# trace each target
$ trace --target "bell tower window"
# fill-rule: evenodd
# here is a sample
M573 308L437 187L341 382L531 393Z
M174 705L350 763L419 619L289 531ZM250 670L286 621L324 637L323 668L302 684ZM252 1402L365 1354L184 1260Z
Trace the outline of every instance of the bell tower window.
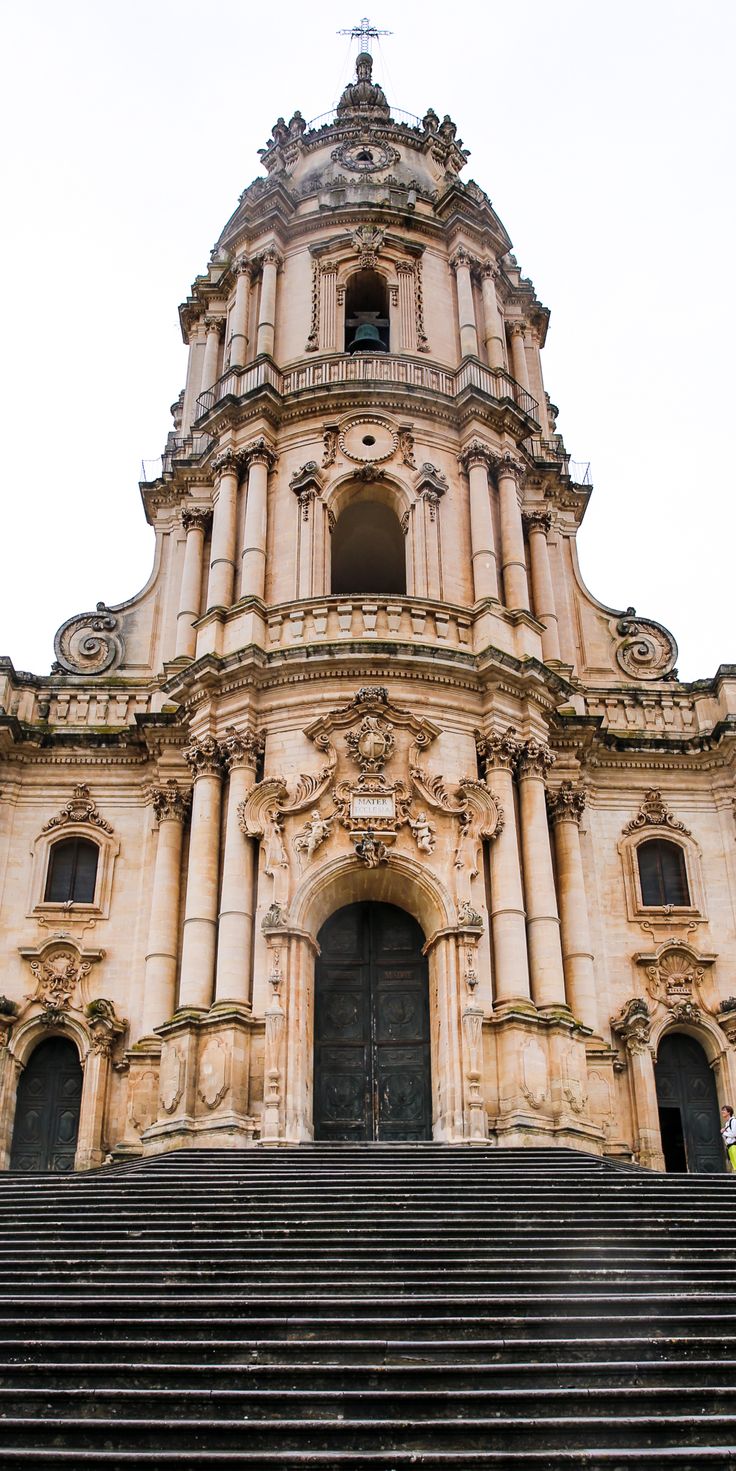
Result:
M386 285L379 273L371 269L365 269L357 272L348 280L345 305L345 351L349 353L388 352L390 348L388 298Z
M390 596L406 594L406 563L405 540L398 517L390 507L382 502L362 497L345 506L338 519L331 541L331 593L340 595L375 594Z

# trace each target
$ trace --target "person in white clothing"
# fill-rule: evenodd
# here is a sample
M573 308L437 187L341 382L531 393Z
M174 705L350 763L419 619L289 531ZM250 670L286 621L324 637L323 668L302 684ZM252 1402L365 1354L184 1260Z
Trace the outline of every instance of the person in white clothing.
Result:
M732 1171L736 1173L736 1121L733 1108L728 1105L724 1105L721 1111L724 1122L721 1133L731 1166Z

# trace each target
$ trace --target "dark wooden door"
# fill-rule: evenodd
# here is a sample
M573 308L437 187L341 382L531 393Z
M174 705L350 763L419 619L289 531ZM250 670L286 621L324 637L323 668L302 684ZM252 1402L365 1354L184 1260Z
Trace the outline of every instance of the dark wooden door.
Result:
M32 1054L19 1082L10 1169L24 1172L69 1172L73 1170L79 1124L83 1074L75 1045L61 1037L53 1037L39 1045Z
M326 922L319 935L321 954L316 967L315 1016L315 1137L319 1140L422 1140L431 1138L430 1058L427 965L421 953L424 937L414 918L391 905L360 903L341 909Z
M660 1045L655 1071L658 1102L665 1146L672 1136L673 1110L679 1110L687 1171L691 1173L722 1172L725 1168L725 1158L720 1135L720 1120L714 1079L704 1051L690 1036L673 1032L664 1037ZM670 1163L666 1152L667 1168L678 1168L675 1162ZM677 1153L670 1150L674 1162Z

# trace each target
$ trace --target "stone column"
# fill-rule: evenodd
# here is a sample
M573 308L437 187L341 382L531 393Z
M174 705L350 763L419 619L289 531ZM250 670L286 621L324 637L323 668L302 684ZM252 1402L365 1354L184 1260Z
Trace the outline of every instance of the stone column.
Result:
M528 392L529 388L529 379L525 347L526 323L522 320L516 320L509 324L511 351L512 374L516 381Z
M551 528L551 517L549 512L541 510L529 513L525 518L529 541L534 615L543 626L542 641L542 653L544 661L559 661L561 657L558 624L547 542L547 536Z
M215 479L210 567L206 607L229 607L233 604L236 553L238 489L240 470L240 457L230 449L225 449L215 459L212 466Z
M456 274L458 312L461 358L470 355L478 357L478 342L471 273L471 267L477 263L464 247L460 246L450 260L450 267Z
M485 263L481 269L482 294L485 324L485 344L487 360L490 367L496 369L505 369L503 321L499 310L495 284L499 274L497 266L492 263Z
M576 1019L597 1034L599 1027L594 968L579 830L579 826L585 803L585 791L566 780L555 794L547 793L547 801L554 834L561 927L562 950L567 1001Z
M205 331L203 323L201 319L191 326L189 338L189 352L186 383L182 416L181 433L186 436L190 431L192 423L198 416L197 398L201 390L201 380L204 355L201 346Z
M527 930L532 999L538 1007L564 1007L566 1003L559 920L555 890L550 840L545 797L545 774L554 762L554 755L547 746L532 737L522 747L518 762L522 850L527 919Z
M151 907L145 968L143 1007L140 1029L140 1036L150 1036L156 1028L169 1020L175 1009L183 828L190 806L190 794L182 791L173 779L163 786L153 788L152 799L158 826L156 854L152 884Z
M491 508L488 474L489 468L494 462L490 449L480 441L474 440L466 447L459 457L459 464L469 478L469 492L471 543L471 554L475 602L485 598L499 599L495 544Z
M509 454L496 462L496 471L499 494L504 600L510 610L529 610L530 606L524 545L523 527L519 499L519 484L523 469Z
M277 288L277 275L283 261L275 247L268 247L261 257L262 276L257 338L257 356L265 354L272 357L274 350Z
M486 782L497 798L504 815L504 824L489 847L491 900L490 912L494 965L494 1002L496 1006L517 1001L529 1003L531 995L526 933L526 924L516 817L513 769L521 748L512 729L502 734L479 734L477 740L478 750L486 765Z
M202 581L205 535L211 519L211 512L203 508L183 509L181 518L186 534L185 552L177 618L175 658L193 658L196 651L196 633L194 624L201 614Z
M209 316L205 317L206 336L200 395L211 388L217 380L219 364L219 345L223 327L223 319L219 317Z
M268 474L276 462L276 455L263 438L245 449L244 459L248 474L247 483L240 594L241 598L252 597L263 599L265 591Z
M242 368L246 362L248 342L247 334L252 267L250 261L241 256L233 265L233 273L236 277L236 295L231 317L231 327L229 347L229 368Z
M636 1135L634 1143L637 1161L642 1166L660 1170L664 1168L664 1160L662 1152L653 1055L650 1042L651 1020L646 1002L641 998L633 997L626 1004L620 1013L611 1019L612 1031L622 1037L626 1047L632 1106Z
M250 1004L255 853L255 840L242 832L239 809L255 781L256 764L263 740L250 728L240 732L229 729L221 743L222 756L229 776L219 917L215 997L216 1003L229 1002L245 1005Z
M530 390L538 405L538 417L543 437L549 437L550 428L546 394L544 387L541 362L540 333L539 327L533 324L529 328L529 340L532 346L531 363L527 356L527 368Z
M180 980L178 1010L189 1009L207 1010L211 1006L214 984L219 867L222 764L220 748L213 736L193 737L183 754L192 772L194 781Z

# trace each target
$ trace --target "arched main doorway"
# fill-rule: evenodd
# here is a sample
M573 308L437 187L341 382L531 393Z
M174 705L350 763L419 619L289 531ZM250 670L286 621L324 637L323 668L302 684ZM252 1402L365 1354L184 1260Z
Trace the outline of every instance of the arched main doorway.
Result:
M83 1074L76 1048L73 1043L61 1037L53 1037L37 1045L19 1081L10 1168L22 1172L68 1172L73 1171L79 1126Z
M321 951L315 974L314 1130L316 1140L423 1140L431 1138L430 1045L427 964L422 954L424 935L414 918L393 905L365 902L341 908L325 922L318 936Z
M655 1070L662 1147L667 1171L697 1173L720 1172L725 1168L720 1132L719 1112L714 1079L706 1056L701 1046L690 1036L680 1033L669 1033L661 1040Z

